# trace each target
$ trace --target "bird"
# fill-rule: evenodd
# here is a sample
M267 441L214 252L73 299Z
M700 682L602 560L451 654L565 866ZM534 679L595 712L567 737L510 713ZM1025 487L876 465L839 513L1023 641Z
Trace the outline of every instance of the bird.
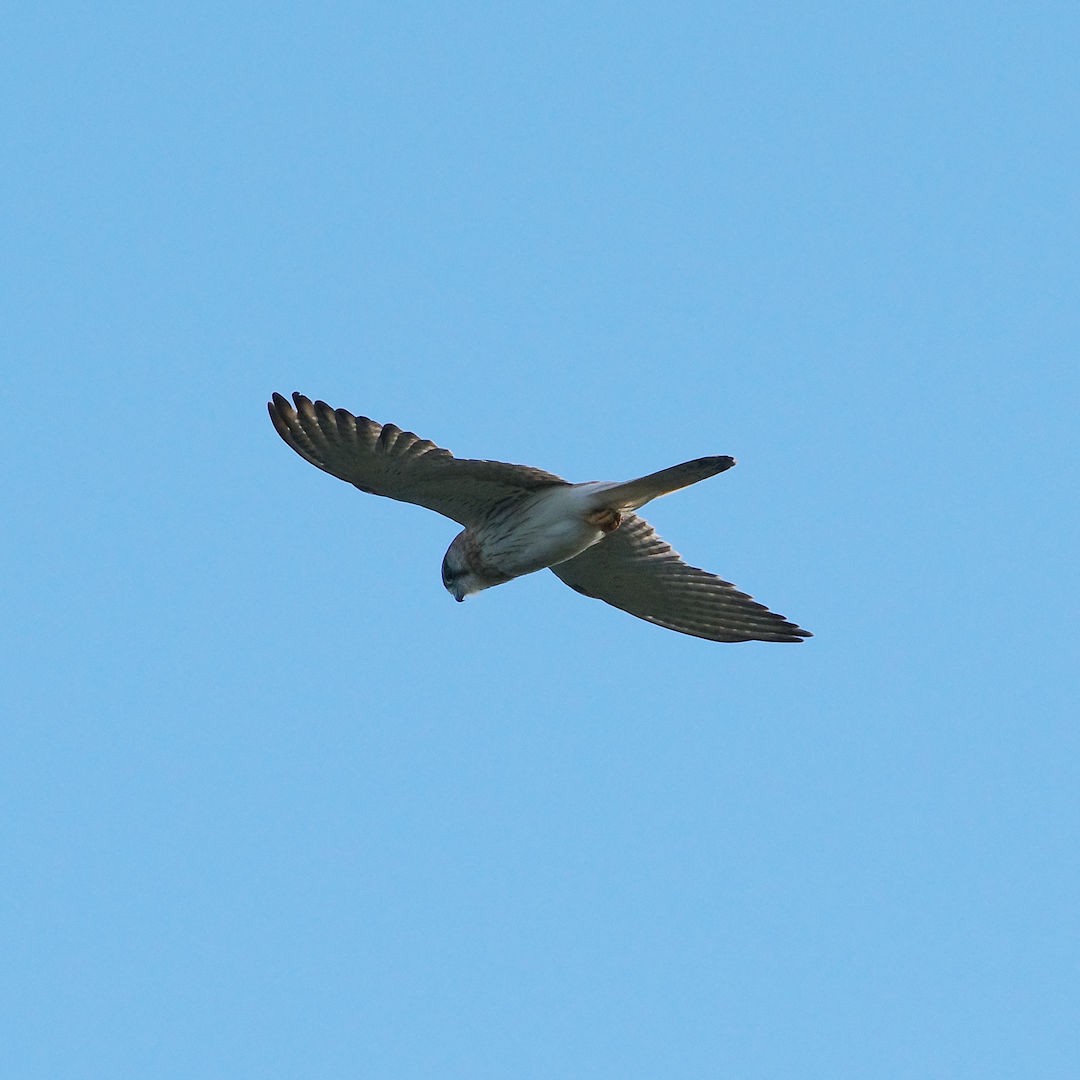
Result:
M443 587L457 600L546 568L579 594L600 600L648 622L687 635L718 642L798 642L813 634L770 610L720 577L686 563L635 511L653 499L684 488L730 469L736 461L729 455L700 457L630 481L572 483L539 468L486 460L463 459L415 434L293 392L292 402L275 392L267 408L278 435L303 459L364 492L425 507L464 526L444 555L441 571Z

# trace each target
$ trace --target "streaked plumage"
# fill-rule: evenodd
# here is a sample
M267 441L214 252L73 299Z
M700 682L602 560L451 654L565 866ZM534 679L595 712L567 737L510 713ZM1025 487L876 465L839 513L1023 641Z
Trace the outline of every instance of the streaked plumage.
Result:
M627 482L573 484L540 469L498 462L455 458L450 452L391 424L383 425L293 393L293 404L276 392L268 407L273 424L284 441L311 464L367 492L429 508L465 526L449 547L443 562L443 583L456 599L546 567L577 592L604 601L645 620L679 632L716 641L799 641L811 634L769 610L719 577L685 563L634 511L652 499L690 485L734 466L734 459L724 456L700 458Z

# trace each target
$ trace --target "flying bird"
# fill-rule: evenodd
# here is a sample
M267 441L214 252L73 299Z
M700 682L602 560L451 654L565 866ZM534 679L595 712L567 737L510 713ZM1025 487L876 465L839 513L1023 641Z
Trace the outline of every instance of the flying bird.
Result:
M798 642L810 634L711 573L688 565L635 511L648 502L732 468L736 461L730 456L701 457L628 482L571 483L538 468L492 461L455 458L450 452L392 424L380 424L294 392L293 404L275 392L267 408L279 436L306 461L366 492L429 508L465 527L448 548L442 564L442 583L456 600L546 567L578 593L596 598L647 621L684 634L721 642L748 641Z

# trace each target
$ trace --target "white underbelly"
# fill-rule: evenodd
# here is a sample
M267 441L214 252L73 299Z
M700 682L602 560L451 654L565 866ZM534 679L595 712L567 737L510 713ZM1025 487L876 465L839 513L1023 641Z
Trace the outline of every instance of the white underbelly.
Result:
M588 524L584 519L589 507L580 488L572 486L548 489L517 508L505 517L477 530L477 538L482 546L484 562L511 576L518 576L548 567L572 558L603 538L604 532L597 526Z

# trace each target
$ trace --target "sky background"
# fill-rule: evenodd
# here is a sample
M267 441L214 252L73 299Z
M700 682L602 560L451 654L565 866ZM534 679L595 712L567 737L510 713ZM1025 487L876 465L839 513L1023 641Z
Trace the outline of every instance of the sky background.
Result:
M1043 1078L1080 1075L1080 774L1077 550L1080 20L1075 3L555 4L47 4L7 10L2 50L2 355L8 419L3 483L0 774L0 1073L15 1080L94 1078ZM704 454L734 454L737 469L651 506L647 516L677 549L816 633L803 645L720 645L670 633L572 593L545 571L455 605L439 584L439 563L457 526L423 510L363 495L303 463L273 432L264 404L272 391L299 392L420 433L461 455L531 463L576 480L628 478Z

